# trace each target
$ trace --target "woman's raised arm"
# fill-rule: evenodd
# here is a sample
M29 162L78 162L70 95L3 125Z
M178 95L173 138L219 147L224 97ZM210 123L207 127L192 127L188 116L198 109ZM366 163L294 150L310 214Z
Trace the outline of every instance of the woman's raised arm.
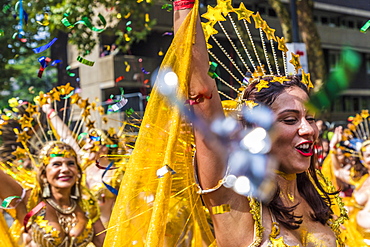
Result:
M203 198L210 212L212 212L212 208L225 204L230 205L231 211L221 214L211 214L214 225L217 242L220 246L243 246L253 241L253 234L246 234L246 232L253 232L254 222L248 209L250 209L247 198L236 193L232 190L222 186L214 192L203 195ZM193 110L196 116L202 120L209 126L211 122L218 118L224 117L223 111L219 94L216 85L215 80L208 75L209 65L208 53L203 32L200 21L200 17L198 15L196 26L196 36L193 51L189 89L189 99L199 99L193 106ZM204 130L198 129L196 125L194 129L195 132L197 175L199 179L200 185L203 190L215 187L224 176L226 171L227 159L227 152L223 146L218 142L213 142L205 137ZM183 6L188 6L194 0L179 0L174 2L174 28L175 34L191 9L186 9L176 10L176 5Z
M26 198L28 198L20 184L17 183L12 177L0 170L0 182L1 180L0 198L3 200L7 198L9 198L13 196L17 196L21 198L22 200L20 201L16 199L12 200L9 206L13 207L16 206L17 218L22 223L24 218L27 213L26 202Z

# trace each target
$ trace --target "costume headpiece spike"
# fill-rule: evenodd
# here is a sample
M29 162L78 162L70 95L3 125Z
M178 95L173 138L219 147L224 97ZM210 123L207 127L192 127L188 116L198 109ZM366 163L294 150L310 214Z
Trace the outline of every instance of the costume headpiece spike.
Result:
M368 144L370 140L369 129L369 113L366 108L359 113L355 116L351 123L349 123L347 128L343 130L342 139L340 143L340 148L347 152L352 154L357 157L361 157L361 149L365 143Z
M236 102L243 103L240 94L240 90L235 87L232 82L226 82L225 72L234 82L238 82L243 87L248 86L251 81L258 80L266 76L279 77L283 77L275 80L281 82L286 81L288 74L286 51L288 52L284 38L277 37L275 34L275 29L271 28L258 12L255 13L245 8L245 5L241 2L238 8L233 8L230 0L224 1L218 0L215 7L207 6L207 12L201 16L209 21L202 24L205 35L208 51L212 59L220 65L221 73L217 72L217 79L229 88L231 94L227 97L225 92L219 94L229 99L233 97ZM299 54L292 54L292 58L289 62L294 65L294 70L293 75L297 75L301 66L299 59ZM309 74L302 71L302 82L306 84L308 88L313 87ZM230 45L231 50L235 55L230 54L230 51L225 45L220 34L223 34ZM252 35L252 31L250 25L257 29L259 37L256 41ZM262 82L258 90L269 87L269 83ZM243 37L243 34L248 37L246 41ZM229 33L233 33L236 37L232 37ZM254 23L250 22L253 17ZM244 24L239 26L238 22ZM260 44L256 45L258 39ZM218 48L221 52L214 50ZM280 50L281 54L276 51ZM251 78L247 78L249 74ZM268 46L267 42L271 43Z

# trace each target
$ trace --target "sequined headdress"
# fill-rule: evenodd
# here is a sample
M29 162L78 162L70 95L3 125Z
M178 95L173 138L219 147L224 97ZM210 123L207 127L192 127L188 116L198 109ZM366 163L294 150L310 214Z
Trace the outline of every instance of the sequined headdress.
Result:
M351 123L349 123L343 131L342 139L340 144L340 148L352 156L361 157L361 149L365 146L370 145L370 127L369 110L364 108L361 112L356 114Z
M285 77L291 75L302 74L302 81L309 88L313 87L310 78L310 74L304 72L300 63L300 55L292 53L290 62L294 67L294 71L288 74L287 61L287 53L289 52L285 42L284 37L279 37L275 35L275 29L270 28L266 22L261 18L260 14L246 9L245 5L241 2L238 8L233 8L231 0L218 0L216 7L208 6L207 12L201 16L208 21L202 23L208 50L210 56L212 61L209 74L225 85L219 90L219 94L230 101L224 104L224 110L237 110L242 104L241 92L252 82L259 80L258 86L260 89L269 87L268 82L262 79L266 76L273 77L273 81L283 83L290 80ZM259 38L251 34L257 30ZM254 27L251 28L248 26L253 25L251 19L254 19ZM230 78L233 82L229 82L224 78ZM234 81L238 85L232 85ZM234 53L234 56L229 54Z
M28 114L20 114L16 113L12 110L7 110L2 116L2 126L5 127L10 120L18 122L18 127L13 129L16 138L16 142L21 144L22 147L18 147L13 153L16 159L20 159L25 155L31 159L34 166L38 165L37 159L35 159L35 153L31 152L31 149L38 150L50 141L61 141L69 144L76 149L76 147L82 147L86 138L81 138L80 133L84 132L88 133L95 129L96 119L101 123L100 127L110 129L107 131L109 136L122 135L124 129L120 129L117 135L114 128L108 128L108 118L103 107L97 99L90 103L88 99L82 99L72 86L68 84L56 87L46 93L41 92L34 98L35 104L28 103L25 112ZM113 143L103 131L99 131L101 140L110 145ZM50 104L51 108L48 114L43 113L42 108L45 104ZM58 115L61 121L56 124L52 124L52 119ZM65 132L69 132L67 136L60 136L60 129L65 127ZM20 104L17 100L13 100L12 104L13 110Z

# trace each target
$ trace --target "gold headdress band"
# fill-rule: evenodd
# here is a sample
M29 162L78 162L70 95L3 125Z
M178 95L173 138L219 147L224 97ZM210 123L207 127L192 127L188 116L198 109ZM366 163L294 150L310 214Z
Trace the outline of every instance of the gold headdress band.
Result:
M210 69L212 76L220 81L238 96L236 99L220 90L219 94L236 103L229 103L226 110L235 110L243 101L240 96L242 91L254 80L260 80L259 90L269 87L268 82L261 79L267 76L273 77L273 81L283 83L290 80L285 77L288 75L287 62L286 64L288 50L286 46L284 38L275 37L275 30L269 27L265 20L263 20L258 12L256 13L245 8L243 2L240 3L239 8L232 7L231 0L216 1L218 4L214 7L208 5L207 12L201 16L209 21L202 23L209 54L227 73L230 78L239 83L239 89L232 85L215 72L214 63L212 69ZM263 56L260 56L251 32L248 23L251 24L251 17L254 19L255 27L259 33L262 48ZM219 41L219 37L226 37L236 54L234 59ZM294 66L295 70L293 75L297 74L302 67L300 63L298 54L291 53L292 58L289 62ZM313 87L310 78L310 74L306 73L302 70L302 81L309 88ZM281 50L283 69L280 69L277 50ZM270 44L270 56L265 40L268 40ZM233 40L229 32L236 35L237 41ZM243 50L247 58L249 62L246 62L241 52ZM244 34L249 38L248 44L243 38ZM225 60L232 64L231 68L224 63ZM215 54L222 54L226 59L222 59ZM214 47L218 47L220 51L214 51ZM224 36L218 33L220 29ZM268 73L266 72L265 65L268 69ZM218 30L214 27L218 24ZM275 72L272 65L275 65ZM240 43L237 47L236 42ZM247 47L249 42L250 49ZM236 17L239 22L235 21ZM265 60L265 64L261 60ZM243 68L239 68L241 64Z

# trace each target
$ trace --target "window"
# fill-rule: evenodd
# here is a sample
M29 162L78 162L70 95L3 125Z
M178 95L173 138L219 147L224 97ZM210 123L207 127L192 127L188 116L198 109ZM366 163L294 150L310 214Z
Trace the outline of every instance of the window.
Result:
M321 18L321 22L323 25L327 25L329 22L328 18L324 16L322 17Z
M370 75L370 54L367 54L366 57L366 70L368 75Z
M353 111L357 112L360 111L360 98L355 96L353 98L352 96Z
M340 61L340 53L341 52L337 51L330 50L329 53L329 70L330 72L334 70L338 65Z
M355 26L354 22L351 20L349 20L348 23L348 27L350 28L354 28Z
M268 16L272 17L276 17L277 16L275 11L271 8L268 8Z

